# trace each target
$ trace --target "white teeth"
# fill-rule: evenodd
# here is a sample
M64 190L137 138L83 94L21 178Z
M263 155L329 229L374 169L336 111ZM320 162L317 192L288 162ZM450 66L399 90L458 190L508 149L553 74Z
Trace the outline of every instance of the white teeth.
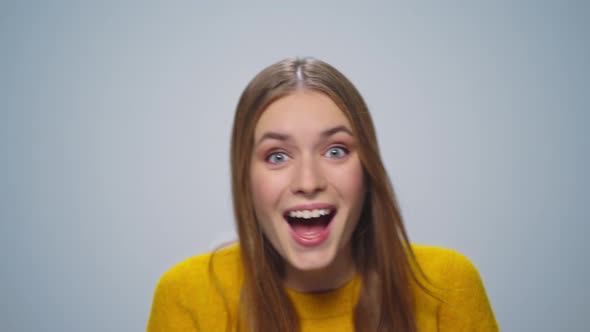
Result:
M313 210L303 210L291 211L289 212L289 216L295 218L301 218L305 219L318 218L318 217L330 214L331 210L327 209L315 209Z

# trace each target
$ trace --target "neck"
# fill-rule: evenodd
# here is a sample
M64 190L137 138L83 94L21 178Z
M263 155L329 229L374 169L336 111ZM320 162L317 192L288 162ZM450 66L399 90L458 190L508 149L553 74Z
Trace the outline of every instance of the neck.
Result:
M299 292L310 293L316 293L329 291L339 288L344 285L354 277L356 273L355 265L352 256L351 249L347 250L342 250L329 265L323 268L314 270L309 270L305 271L296 269L287 263L286 270L285 285L289 288Z

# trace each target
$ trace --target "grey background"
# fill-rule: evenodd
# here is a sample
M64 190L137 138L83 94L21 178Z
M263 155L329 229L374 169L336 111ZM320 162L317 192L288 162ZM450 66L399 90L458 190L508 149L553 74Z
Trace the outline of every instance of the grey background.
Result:
M1 211L0 331L144 331L158 277L180 260L207 251L234 236L229 187L229 138L234 108L245 85L262 68L284 57L312 55L331 63L345 73L364 95L376 122L383 156L394 183L412 241L454 248L471 258L481 273L502 331L586 331L588 311L588 187L589 61L590 7L586 1L448 2L396 2L345 4L340 1L244 2L127 2L5 1L0 3Z

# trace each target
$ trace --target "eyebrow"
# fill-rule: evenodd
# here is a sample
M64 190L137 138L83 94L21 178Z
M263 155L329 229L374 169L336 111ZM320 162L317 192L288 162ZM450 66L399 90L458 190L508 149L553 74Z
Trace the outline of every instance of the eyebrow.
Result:
M273 139L281 141L287 141L292 139L291 135L275 132L265 132L255 145L259 145L263 141L267 139ZM333 135L340 132L343 132L353 137L354 136L350 130L344 125L340 125L335 127L324 130L319 136L324 139Z

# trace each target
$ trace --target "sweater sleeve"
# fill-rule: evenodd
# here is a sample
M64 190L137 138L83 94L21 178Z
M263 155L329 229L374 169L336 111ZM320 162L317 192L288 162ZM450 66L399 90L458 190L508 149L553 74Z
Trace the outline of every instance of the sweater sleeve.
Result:
M490 303L486 294L482 280L477 270L468 258L454 251L450 251L450 258L446 277L449 288L445 290L446 295L443 302L439 308L438 316L439 326L439 331L465 331L494 332L499 331Z
M182 331L191 332L195 332L200 330L197 323L190 314L186 307L181 300L182 283L177 279L177 275L173 271L169 271L161 278L157 286L154 294L152 306L147 328L147 332L178 332Z

